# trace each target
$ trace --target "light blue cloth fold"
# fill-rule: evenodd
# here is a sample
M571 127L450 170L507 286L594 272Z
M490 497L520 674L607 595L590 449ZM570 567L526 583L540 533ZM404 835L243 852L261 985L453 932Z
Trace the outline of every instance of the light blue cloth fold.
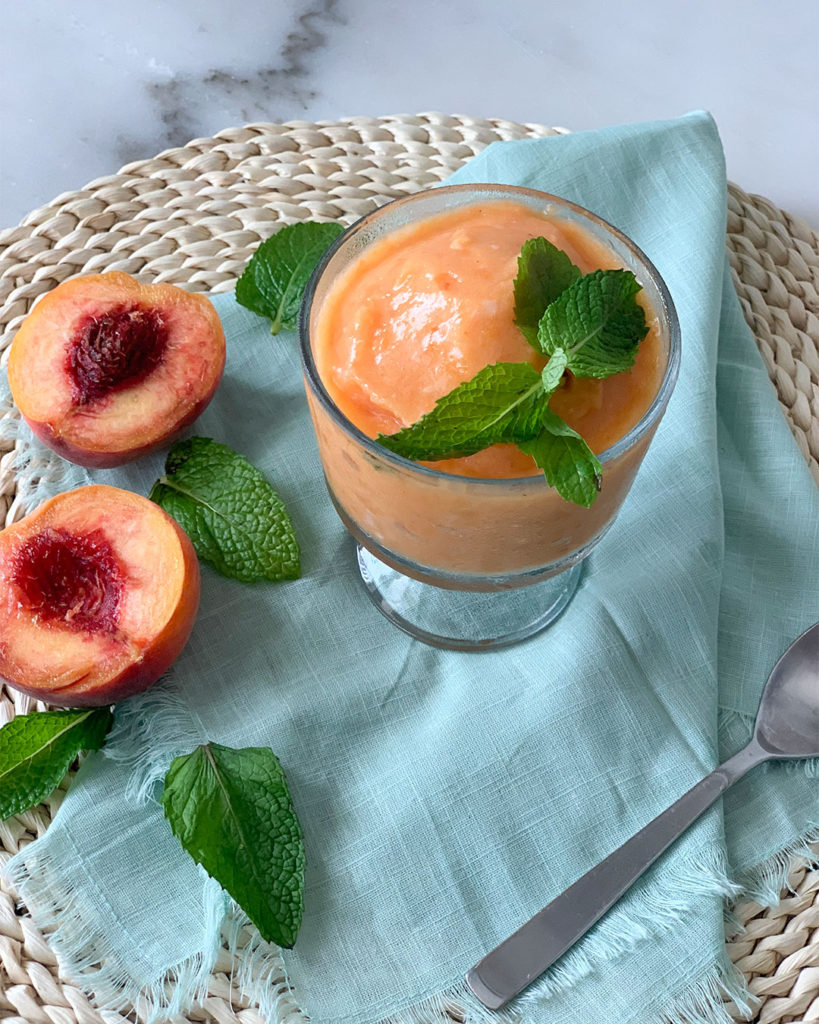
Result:
M122 705L106 755L89 756L49 832L17 857L11 871L36 918L58 922L54 941L74 975L105 957L106 966L89 985L111 1003L147 990L161 1015L182 1006L210 971L225 901L175 843L155 802L157 780L172 756L205 739L237 746L269 744L282 760L307 840L306 914L296 947L283 958L297 999L315 1024L372 1024L383 1019L416 1022L447 993L464 1005L468 1020L621 1024L660 1021L662 1014L713 1024L721 1019L720 987L741 998L743 989L724 959L723 900L744 890L772 898L782 877L783 851L798 849L819 829L816 765L757 768L700 821L586 938L502 1017L486 1013L463 991L462 975L478 958L747 740L763 683L779 652L819 616L819 496L781 413L734 294L725 257L726 183L720 142L711 118L700 112L675 120L492 146L449 180L521 184L560 194L599 213L637 241L664 276L678 309L684 342L680 381L621 515L590 560L578 595L555 626L529 643L493 653L465 654L432 650L398 632L371 607L353 568L352 546L326 494L306 409L294 336L270 337L266 324L221 295L215 300L229 340L226 378L195 431L225 441L263 469L290 507L303 550L303 579L282 585L242 586L204 570L202 608L189 645L163 685ZM146 493L162 467L156 458L90 477ZM274 1020L286 1007L258 976L268 962L263 948L247 959L252 991ZM158 990L168 975L177 981L170 1009ZM72 470L63 486L89 478Z

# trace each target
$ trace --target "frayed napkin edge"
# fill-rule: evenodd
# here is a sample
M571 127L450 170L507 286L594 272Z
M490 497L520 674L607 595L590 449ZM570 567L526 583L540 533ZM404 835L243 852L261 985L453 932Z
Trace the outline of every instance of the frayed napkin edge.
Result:
M243 998L256 1005L267 1024L306 1024L279 949L263 941L247 918L212 879L203 874L206 929L204 948L169 968L146 987L136 983L131 965L118 956L91 922L78 880L70 878L41 840L16 854L2 872L28 909L38 927L47 932L65 974L90 993L100 1008L118 1011L134 1006L146 1024L155 1024L200 1002L207 996L210 977L222 948L234 959L232 977ZM405 1007L373 1008L382 1024L425 1024L436 1012L457 1010L465 1024L520 1024L520 1010L559 994L603 964L635 950L646 940L673 929L690 909L691 901L698 896L721 897L725 902L726 929L729 935L741 934L743 926L733 910L739 900L750 898L762 906L775 905L788 885L788 876L794 857L803 857L813 866L819 865L819 855L810 845L819 841L819 820L801 836L734 881L723 854L716 850L711 857L687 863L675 872L674 883L682 895L671 904L662 902L665 892L655 879L640 895L639 913L622 926L612 927L612 921L564 957L557 967L533 984L505 1014L485 1010L461 981L438 993L418 994ZM689 978L669 1003L656 1011L656 1019L672 1024L734 1024L726 1000L743 1013L750 1013L755 1002L745 978L724 954L695 981ZM151 782L144 762L135 774L133 796L150 800L149 786L135 784ZM340 1017L321 1024L343 1024Z

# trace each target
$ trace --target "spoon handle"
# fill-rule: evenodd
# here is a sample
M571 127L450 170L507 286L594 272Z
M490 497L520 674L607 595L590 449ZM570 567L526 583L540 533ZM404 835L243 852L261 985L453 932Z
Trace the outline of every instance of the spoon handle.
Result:
M477 998L488 1008L497 1009L519 993L561 956L598 921L652 863L729 787L755 765L771 756L753 742L697 784L606 858L577 880L513 934L485 956L466 975L467 984Z

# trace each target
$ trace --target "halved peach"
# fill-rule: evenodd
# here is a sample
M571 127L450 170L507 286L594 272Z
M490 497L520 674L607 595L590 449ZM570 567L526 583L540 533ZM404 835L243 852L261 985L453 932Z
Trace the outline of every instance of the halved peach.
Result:
M60 494L0 533L0 676L13 687L50 703L70 707L107 705L150 687L181 653L193 627L200 595L200 568L191 541L179 525L156 504L137 494L107 485L91 485Z
M123 464L174 440L205 409L217 387L225 366L225 338L218 315L207 297L166 284L146 285L119 271L70 279L46 295L24 320L11 345L8 372L12 395L22 415L39 438L66 459L84 466L109 467Z

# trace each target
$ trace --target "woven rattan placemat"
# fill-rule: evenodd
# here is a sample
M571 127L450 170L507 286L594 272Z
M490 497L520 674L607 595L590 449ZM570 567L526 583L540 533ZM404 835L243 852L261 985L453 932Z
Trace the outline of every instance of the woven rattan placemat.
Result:
M76 192L66 193L27 216L20 226L0 233L0 351L5 352L20 322L37 298L72 275L118 269L151 281L173 282L195 291L230 289L253 251L280 223L311 218L351 221L385 201L440 181L492 141L556 134L563 129L437 114L313 123L255 124L229 130L131 165ZM819 238L808 228L760 197L752 196L730 185L727 245L736 286L790 427L819 485ZM819 871L802 861L793 864L790 886L777 906L765 909L747 902L737 909L745 931L727 943L730 956L747 977L758 1002L753 1020L765 1024L819 1020ZM112 1024L141 1020L138 1008L127 1016L94 1010L83 993L63 977L46 940L6 887L0 889L0 1020L24 1024ZM237 1024L262 1024L232 983L229 957L224 952L214 970L207 999L183 1020ZM0 857L4 860L47 828L62 796L63 788L38 807L0 824ZM0 515L8 524L22 515L15 498L14 452L0 456ZM37 706L30 699L5 688L0 689L0 723ZM293 1024L305 1019L294 1011Z

